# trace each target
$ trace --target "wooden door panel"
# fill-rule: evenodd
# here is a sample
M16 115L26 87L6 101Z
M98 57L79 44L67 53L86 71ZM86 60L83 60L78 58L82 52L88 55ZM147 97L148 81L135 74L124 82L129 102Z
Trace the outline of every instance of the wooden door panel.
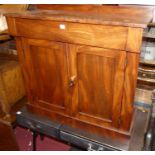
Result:
M115 68L111 68L111 69L106 71L107 65L111 65L114 66L114 62L113 58L106 58L102 56L98 56L91 54L80 53L77 58L79 61L77 64L78 81L79 97L79 103L85 103L83 104L79 104L79 112L80 112L101 118L103 118L102 117L106 119L111 120L111 105L105 103L109 103L112 102L113 98L109 98L109 96L113 89L113 86L114 76L110 76L115 72ZM94 104L97 103L99 103L99 105ZM101 110L104 109L106 110Z
M67 90L68 78L67 67L66 48L65 44L56 42L52 42L43 40L25 39L23 39L22 42L24 46L25 58L26 67L26 71L28 76L29 90L33 95L33 99L31 100L32 104L36 104L42 107L52 111L61 112L67 112L68 99Z
M122 94L123 90L124 76L125 67L126 53L123 51L107 50L107 49L91 47L87 46L78 46L70 45L70 52L71 66L71 76L76 76L76 84L73 91L73 116L78 119L83 120L87 122L100 124L102 126L108 125L112 125L116 127L118 126L118 120L120 119L121 109ZM76 98L77 102L74 102Z

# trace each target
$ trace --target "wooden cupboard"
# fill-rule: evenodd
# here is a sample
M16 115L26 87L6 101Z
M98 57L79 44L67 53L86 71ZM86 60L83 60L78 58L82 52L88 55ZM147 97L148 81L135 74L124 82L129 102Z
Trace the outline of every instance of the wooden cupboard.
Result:
M133 15L129 16L120 14L114 18L111 14L101 13L97 17L96 13L83 13L79 11L78 13L67 11L36 11L32 12L8 14L6 15L10 34L16 37L17 47L25 81L29 102L28 106L29 110L41 115L46 116L54 120L73 127L82 129L95 134L116 139L129 139L132 126L133 114L134 110L133 105L140 51L141 42L143 29L151 19L151 15L146 16L142 19L142 14L138 13L138 8L136 9L137 21ZM152 14L150 9L145 9L146 14ZM132 10L132 8L128 7L126 9Z
M43 40L27 39L23 38L22 41L23 50L26 73L28 76L27 83L29 91L30 100L35 104L48 109L49 110L68 115L72 115L74 117L78 119L82 119L88 122L104 124L102 126L111 124L115 126L119 125L120 118L119 113L120 115L121 106L120 102L122 95L125 65L126 61L126 55L125 51L120 51L94 47L88 46L83 46L71 44ZM113 92L117 89L117 93ZM71 99L69 101L69 94Z

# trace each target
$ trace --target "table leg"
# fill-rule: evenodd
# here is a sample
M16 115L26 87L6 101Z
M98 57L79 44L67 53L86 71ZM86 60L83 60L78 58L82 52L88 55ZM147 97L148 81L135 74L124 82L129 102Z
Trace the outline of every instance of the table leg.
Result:
M36 151L36 143L37 137L38 135L36 131L32 131L33 133L33 143L32 141L33 145L32 143L33 151Z

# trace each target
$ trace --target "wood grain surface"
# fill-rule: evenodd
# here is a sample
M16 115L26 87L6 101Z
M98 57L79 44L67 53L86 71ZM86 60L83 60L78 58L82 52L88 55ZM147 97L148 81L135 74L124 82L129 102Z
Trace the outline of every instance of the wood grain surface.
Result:
M142 7L138 8L131 7L105 6L101 6L97 5L95 6L87 5L79 6L73 5L75 6L69 5L64 6L60 5L52 5L50 10L44 10L26 11L23 13L10 13L5 15L9 17L24 18L35 19L46 20L63 21L83 23L96 24L113 25L117 25L135 27L146 27L148 23L152 20L153 16L153 9L151 8Z
M152 18L151 9L145 8L119 7L111 7L103 9L104 7L88 5L84 6L79 6L74 10L69 6L60 6L59 11L57 6L53 4L55 11L34 11L22 13L11 14L7 14L8 25L10 34L16 37L17 46L19 57L23 70L26 88L29 100L29 110L40 115L45 116L67 125L85 130L89 132L114 139L120 139L123 141L129 140L131 134L134 108L133 107L135 91L137 80L137 76L141 43L143 30ZM91 12L90 8L93 8Z

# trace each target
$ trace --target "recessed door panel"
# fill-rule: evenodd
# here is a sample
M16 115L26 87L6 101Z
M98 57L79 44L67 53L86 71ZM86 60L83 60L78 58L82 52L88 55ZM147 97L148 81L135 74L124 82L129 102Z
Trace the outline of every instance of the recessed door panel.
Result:
M66 53L66 45L62 43L48 41L42 40L27 39L23 39L22 42L24 47L25 59L25 66L26 74L28 78L28 82L29 86L28 88L31 94L33 94L31 101L32 103L52 111L66 113L68 108L68 96L67 92L68 76L67 62Z
M73 111L73 116L78 119L84 121L102 126L109 126L114 125L112 126L118 127L121 111L121 106L123 89L124 79L125 64L126 56L126 52L122 51L110 50L100 48L85 46L78 46L70 45L70 59L72 64L70 69L71 71L71 77L76 77L75 82L73 89L72 107Z

